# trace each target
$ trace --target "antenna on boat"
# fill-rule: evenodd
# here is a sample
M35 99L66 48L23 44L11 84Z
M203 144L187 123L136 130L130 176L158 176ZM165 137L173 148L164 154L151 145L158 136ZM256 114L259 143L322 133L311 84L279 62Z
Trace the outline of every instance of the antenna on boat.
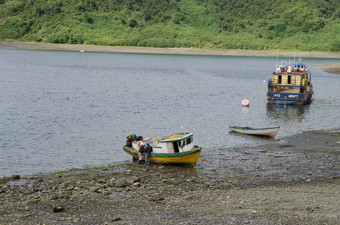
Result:
M276 66L277 68L279 64L278 63L278 53L279 49L277 49L277 57Z
M184 133L185 133L184 128L183 124L182 126L181 124L181 128L183 132Z

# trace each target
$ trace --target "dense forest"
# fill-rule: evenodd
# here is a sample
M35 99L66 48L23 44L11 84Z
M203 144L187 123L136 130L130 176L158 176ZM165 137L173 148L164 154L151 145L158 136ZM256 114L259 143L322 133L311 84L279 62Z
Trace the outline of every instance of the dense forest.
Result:
M207 0L0 0L0 40L10 40L36 42L125 46L166 47L183 47L225 49L238 49L269 50L273 49L288 50L340 52L340 0L334 0Z

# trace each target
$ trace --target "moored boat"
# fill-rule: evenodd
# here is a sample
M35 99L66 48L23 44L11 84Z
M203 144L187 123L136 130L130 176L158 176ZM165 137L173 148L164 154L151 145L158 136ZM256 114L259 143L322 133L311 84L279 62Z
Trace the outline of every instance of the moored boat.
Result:
M201 147L194 145L193 140L193 133L189 133L179 133L168 136L160 140L156 138L143 139L143 143L149 143L153 147L153 151L149 160L151 163L168 164L181 164L186 165L195 166L198 158L201 151ZM139 153L136 149L137 141L133 141L131 146L124 146L123 148L126 153L130 155L135 159L139 159ZM143 160L146 158L143 154Z
M280 127L259 128L246 127L236 126L230 126L229 128L233 131L238 133L245 134L254 135L265 136L274 138L278 132L280 128Z
M268 88L267 97L268 103L278 104L283 105L299 105L308 104L311 102L313 93L313 86L311 82L311 74L305 65L300 58L297 63L287 62L282 62L276 69L273 73L273 77L268 80Z

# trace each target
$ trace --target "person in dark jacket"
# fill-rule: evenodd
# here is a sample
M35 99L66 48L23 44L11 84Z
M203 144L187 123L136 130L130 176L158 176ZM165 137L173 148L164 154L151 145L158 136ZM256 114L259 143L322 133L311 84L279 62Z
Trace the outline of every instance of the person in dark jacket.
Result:
M133 145L132 144L137 138L136 134L131 134L127 135L126 145L124 146L128 147L132 147Z
M152 146L149 145L149 143L146 144L145 153L145 165L149 165L149 161L151 154L151 153L153 150Z

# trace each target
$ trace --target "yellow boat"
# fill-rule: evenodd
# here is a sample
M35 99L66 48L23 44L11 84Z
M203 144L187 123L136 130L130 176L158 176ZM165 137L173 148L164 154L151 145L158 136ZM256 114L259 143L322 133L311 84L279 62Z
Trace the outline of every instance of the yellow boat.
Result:
M151 163L168 164L179 164L186 165L195 166L198 158L201 151L201 147L195 146L193 142L193 133L177 133L179 134L174 134L159 140L156 138L143 139L143 142L148 143L153 147L153 151L151 154L150 161ZM132 144L132 147L124 146L123 148L126 153L130 155L135 159L139 159L139 152L135 148L137 143L135 140ZM143 154L143 160L146 158Z

